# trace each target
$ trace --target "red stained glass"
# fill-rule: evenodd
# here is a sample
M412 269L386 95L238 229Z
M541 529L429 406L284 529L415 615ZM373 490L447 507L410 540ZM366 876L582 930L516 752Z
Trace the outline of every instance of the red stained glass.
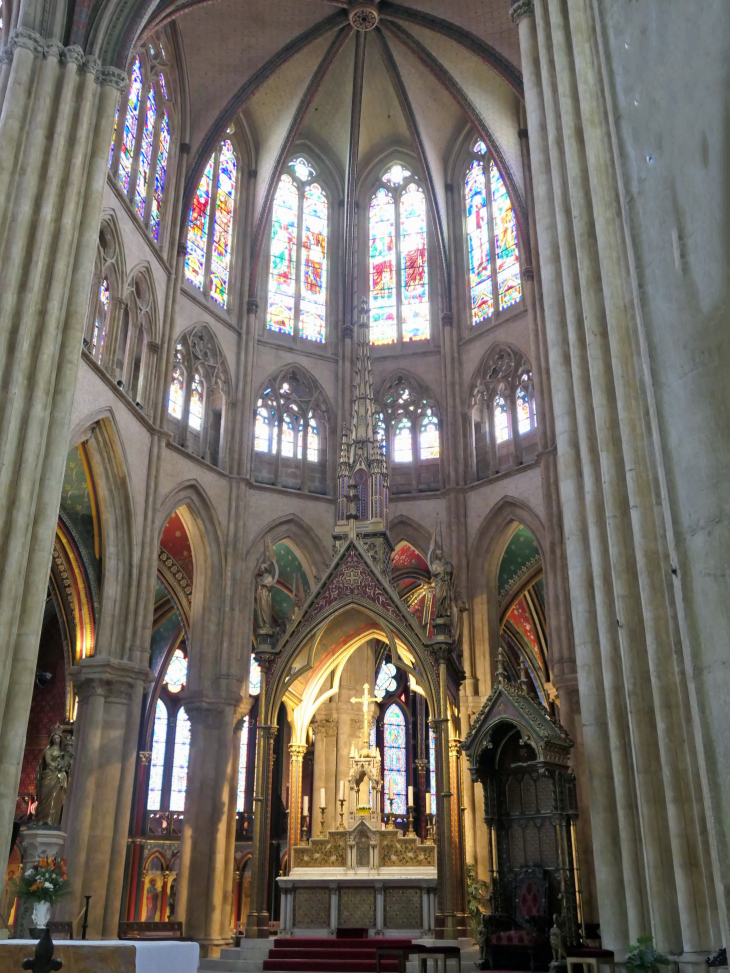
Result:
M148 93L145 114L145 118L141 141L138 168L138 174L135 192L135 208L140 218L144 219L146 207L147 187L152 155L152 151L156 118L156 103L154 87L150 86Z
M326 277L327 233L327 220L328 212L327 201L320 187L315 184L305 188L303 203L302 276L301 303L299 329L301 335L307 339L324 342L325 333Z
M220 154L211 268L210 291L212 297L222 306L226 307L230 265L233 214L235 197L236 163L235 155L231 142L227 140L221 144Z
M128 190L136 140L143 79L139 56L135 56L132 67L130 87L121 148L118 171L119 183L126 194Z
M207 243L211 185L213 169L213 158L211 158L203 174L191 206L188 224L188 234L185 267L186 280L198 288L202 289L204 281L204 269Z
M370 242L370 296L371 318L371 340L373 344L386 344L395 342L397 336L395 272L395 202L392 195L382 187L377 191L370 204L369 222Z
M403 311L402 316L402 336L404 341L421 340L429 337L428 293L426 227L426 205L424 192L414 183L410 183L403 192L400 198L400 227L402 290Z
M168 112L164 109L160 130L160 137L155 170L155 181L150 220L150 226L154 239L158 242L163 197L170 141L170 130Z
M521 300L521 281L517 245L516 224L513 207L503 180L493 161L490 161L490 169L496 258L500 308L505 308Z
M489 221L486 192L486 181L483 164L480 160L474 160L467 173L465 187L467 218L467 230L469 253L469 269L473 324L480 324L491 316L494 310L490 262Z
M296 246L298 223L299 191L293 179L285 173L280 180L273 206L267 325L268 329L292 335L294 331L294 322Z

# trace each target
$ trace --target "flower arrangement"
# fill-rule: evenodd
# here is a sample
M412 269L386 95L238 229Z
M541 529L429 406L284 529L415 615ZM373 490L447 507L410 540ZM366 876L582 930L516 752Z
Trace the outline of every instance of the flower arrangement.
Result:
M32 866L16 880L16 890L19 897L28 898L37 902L46 902L52 905L60 898L70 891L70 884L67 877L65 861L44 856L37 864Z

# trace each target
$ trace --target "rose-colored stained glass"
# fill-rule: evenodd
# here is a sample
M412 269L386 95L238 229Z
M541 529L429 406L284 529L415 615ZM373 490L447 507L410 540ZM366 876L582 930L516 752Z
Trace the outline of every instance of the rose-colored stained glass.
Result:
M159 241L159 233L162 205L170 143L170 130L168 113L166 108L163 112L160 133L158 151L155 168L155 180L150 219L150 227L154 240Z
M395 221L396 211L394 198L385 188L380 188L374 196L370 204L369 219L369 235L370 239L369 268L371 325L370 332L371 343L378 345L394 343L397 337L397 307L395 265Z
M153 86L151 85L148 92L145 113L145 118L140 147L137 182L135 190L135 208L140 218L144 219L146 207L148 181L151 163L156 116L156 100Z
M398 705L394 703L387 709L383 722L383 761L384 797L388 797L392 780L394 797L392 803L387 802L388 809L397 814L407 814L407 772L406 749L406 726L404 714Z
M402 303L401 313L403 341L428 339L430 332L426 230L426 202L423 190L412 182L403 192L400 198L400 244Z
M505 308L521 300L521 282L517 244L516 223L513 208L503 180L493 161L490 161L490 171L496 255L497 275L500 308Z
M188 231L185 267L186 280L198 288L202 289L204 281L204 273L208 231L211 185L213 169L213 158L211 158L203 174L191 206L188 223Z
M420 422L419 441L419 451L421 459L433 459L439 457L439 430L438 419L431 408L428 408L425 413Z
M516 397L518 428L520 435L524 435L530 432L532 426L530 404L528 390L523 387L517 388Z
M170 800L169 810L177 812L184 811L186 794L191 732L190 722L182 706L177 713L172 772Z
M327 227L328 206L326 198L320 187L316 184L305 187L303 203L303 222L299 327L299 332L302 337L323 343L325 335L326 285Z
M493 314L494 308L491 273L489 220L486 191L486 181L483 163L479 160L473 160L467 173L465 185L470 285L472 313L472 323L476 325L485 321Z
M238 782L237 793L237 812L243 812L245 809L245 792L246 782L248 747L249 717L245 716L241 732L241 741L239 755Z
M175 694L181 691L185 686L187 682L188 660L182 651L179 648L174 651L167 668L164 680L164 684L171 693Z
M153 733L149 777L147 803L147 809L153 811L160 810L161 805L168 723L168 711L163 701L158 699L156 706Z
M236 174L236 157L231 142L227 140L221 144L220 154L211 267L210 292L214 300L223 307L227 305L228 282L229 281Z
M493 411L494 415L495 437L497 443L501 443L510 439L510 430L507 406L503 395L496 395L494 402Z
M121 147L118 171L118 178L124 192L128 193L131 170L134 154L143 81L141 64L139 56L135 56L132 67L130 86Z
M393 458L395 462L402 463L411 463L413 458L412 433L412 429L410 419L403 417L398 423L395 430L393 449Z
M202 428L205 387L200 373L196 371L192 382L189 411L188 424L191 429L198 431Z
M274 200L273 209L267 320L267 327L271 330L287 334L294 334L294 312L296 288L296 249L298 222L299 191L293 179L285 173L281 178Z

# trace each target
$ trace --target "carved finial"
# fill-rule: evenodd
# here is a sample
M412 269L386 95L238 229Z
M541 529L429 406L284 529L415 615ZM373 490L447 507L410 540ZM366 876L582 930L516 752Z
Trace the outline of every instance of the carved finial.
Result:
M500 644L498 651L496 677L499 685L505 685L507 681L506 660L504 650Z

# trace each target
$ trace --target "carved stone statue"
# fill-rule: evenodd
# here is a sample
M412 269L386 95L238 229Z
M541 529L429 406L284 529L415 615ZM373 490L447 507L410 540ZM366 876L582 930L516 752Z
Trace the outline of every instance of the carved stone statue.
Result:
M479 965L480 969L486 969L488 964L489 930L488 925L486 920L486 916L482 915L480 924L477 933L477 941L479 949Z
M553 968L563 963L566 957L562 929L560 925L560 920L558 914L553 914L553 925L550 930L549 935L549 939L553 957L550 967Z
M429 566L434 584L434 618L450 618L452 613L452 593L454 568L452 563L446 560L442 549L443 543L441 538L437 542L436 529L434 529L428 559Z
M271 590L278 580L278 566L270 539L267 537L264 543L264 550L263 559L259 567L256 579L256 623L257 631L271 631L274 627Z
M57 725L53 728L47 745L42 755L36 774L36 793L37 803L35 813L35 824L59 826L68 784L68 774L74 757L71 740L64 741L61 727Z

